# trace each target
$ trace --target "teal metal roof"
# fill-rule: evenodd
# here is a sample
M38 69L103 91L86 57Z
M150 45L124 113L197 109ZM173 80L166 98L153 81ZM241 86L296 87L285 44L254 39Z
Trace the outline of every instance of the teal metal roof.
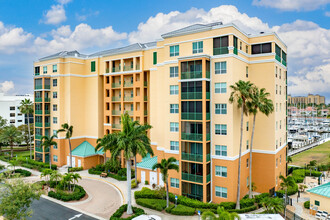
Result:
M327 183L316 187L315 187L311 189L307 190L308 192L316 194L330 198L330 182Z
M86 157L96 155L103 155L103 148L102 148L96 152L95 153L95 149L88 141L84 141L77 147L73 150L72 151L72 155L75 156L82 157Z
M149 154L145 157L141 159L143 160L139 163L137 163L137 167L147 169L152 169L153 165L157 163L157 157L158 156L154 157L151 158Z

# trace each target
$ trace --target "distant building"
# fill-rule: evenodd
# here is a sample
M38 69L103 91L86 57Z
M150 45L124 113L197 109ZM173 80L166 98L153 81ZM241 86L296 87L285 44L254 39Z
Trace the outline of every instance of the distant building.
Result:
M329 182L322 185L310 189L306 191L309 192L310 198L310 209L314 211L314 212L311 213L315 213L315 211L323 211L330 212L330 182Z
M299 96L293 97L290 95L289 94L287 98L288 100L288 104L315 104L317 105L321 104L325 104L325 97L323 96L317 95L319 94L314 95L312 94L308 94L308 96Z
M23 124L27 124L27 117L19 111L20 102L25 99L30 99L33 103L33 95L29 94L25 95L7 96L3 94L5 93L0 93L0 116L7 120L7 123L11 125L15 125L17 127ZM33 123L33 115L30 115L30 123Z

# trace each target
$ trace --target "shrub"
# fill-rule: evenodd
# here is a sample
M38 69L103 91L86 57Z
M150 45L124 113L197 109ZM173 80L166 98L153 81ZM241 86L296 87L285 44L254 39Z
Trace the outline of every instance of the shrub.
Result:
M195 214L195 209L190 207L189 207L179 204L180 205L176 205L178 206L171 209L171 214L176 215L178 215L191 216Z
M169 207L165 208L165 210L167 213L171 213L171 210L176 206L173 204L169 204Z
M304 207L307 209L311 208L310 207L310 201L305 201L304 203Z
M134 180L132 180L131 183L131 188L133 189L137 187L137 182Z
M13 173L18 173L22 176L26 177L31 176L31 172L26 170L20 169L15 169L15 172Z
M120 176L117 174L107 173L108 177L110 177L116 179L120 181L126 181L127 180L126 176Z
M149 184L148 180L145 180L145 185L149 185Z
M155 199L136 199L136 203L139 205L152 209L159 211L161 211L165 209L166 207L166 202L165 200Z
M236 203L234 202L222 202L221 201L220 206L225 207L223 208L227 210L234 209L235 209Z
M71 193L61 190L64 188L60 186L62 185L58 185L58 190L57 188L56 192L52 191L48 192L48 196L59 200L66 201L79 200L85 196L86 194L84 188L78 185L75 186L75 188L74 192ZM62 189L60 189L61 187Z
M258 208L254 205L249 207L239 209L235 209L225 210L229 212L243 213L250 212L257 209Z
M110 218L110 220L130 220L134 218L143 214L145 214L144 210L136 207L134 207L132 205L133 213L135 213L131 216L127 218L121 218L122 214L127 210L127 204L125 204L126 205L122 205L120 208L119 207L116 211Z
M69 168L69 172L76 172L84 170L83 169L83 167L71 167L73 168Z
M100 171L104 172L105 170L105 165L103 164L99 164L97 165L96 165L95 169L96 171Z
M255 198L255 202L258 203L259 206L261 206L261 202L264 198L269 197L270 197L270 194L268 193L261 193L263 194L256 195Z
M5 166L4 165L0 165L0 170L6 169L5 168Z
M251 199L248 198L240 200L240 208L242 209L253 206L255 202L255 199Z
M99 171L95 169L97 168L92 167L92 168L88 170L89 175L90 174L99 175L104 171Z

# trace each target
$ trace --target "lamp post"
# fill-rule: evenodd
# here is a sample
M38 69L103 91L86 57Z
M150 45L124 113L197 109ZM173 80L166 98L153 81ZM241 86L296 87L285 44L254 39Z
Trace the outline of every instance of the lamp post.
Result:
M305 162L305 166L304 179L304 184L306 184L306 164Z

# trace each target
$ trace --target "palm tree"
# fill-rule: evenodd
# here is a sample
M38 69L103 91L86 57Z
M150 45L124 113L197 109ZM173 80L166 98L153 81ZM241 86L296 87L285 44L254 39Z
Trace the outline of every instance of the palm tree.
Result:
M60 179L61 181L62 176L63 175L56 170L53 170L50 176L50 181L56 181L56 187L58 182Z
M229 100L230 103L236 102L238 108L241 108L241 118L240 139L239 157L238 168L238 175L237 190L236 209L240 209L240 186L241 166L241 154L242 148L243 128L243 114L247 115L248 114L247 101L249 100L251 91L253 84L249 81L245 82L245 81L240 80L233 85L229 87L233 90L231 93Z
M29 140L31 140L30 124L29 120L30 118L30 114L33 114L34 110L33 109L33 104L31 100L29 99L25 99L21 101L19 109L21 113L27 115L28 126ZM31 141L29 141L30 149L30 159L32 159L32 148Z
M117 147L113 148L111 154L112 159L114 160L123 152L124 157L126 161L127 175L127 191L128 195L127 204L127 214L133 214L131 203L131 165L130 161L133 155L133 149L138 148L141 153L145 148L145 152L149 144L150 146L150 140L147 135L147 131L152 127L149 125L140 125L138 121L132 121L130 117L127 112L121 116L122 127L122 131L117 133L112 137L116 139L115 140Z
M76 173L72 173L72 177L74 186L73 191L75 190L75 187L76 183L75 185L76 181L78 184L78 180L83 178L79 175L81 174Z
M202 216L202 220L235 220L235 219L239 220L240 218L240 216L236 213L234 212L230 213L227 211L225 211L224 207L220 206L218 206L217 211L218 217L216 217L216 216L213 212L209 211L203 212Z
M157 169L159 168L162 175L163 182L166 184L166 202L168 208L169 206L169 194L168 173L169 170L176 170L178 173L179 169L179 166L176 164L175 163L177 160L173 157L171 157L166 160L167 159L162 159L161 162L153 165L152 170Z
M274 214L281 212L284 206L283 207L283 202L281 198L274 198L266 197L262 199L261 203L264 208L265 208L267 213Z
M250 149L250 159L249 164L250 162L249 169L249 198L252 198L252 156L253 142L255 127L256 116L258 112L259 111L267 116L274 111L274 108L272 100L267 98L267 97L271 95L267 92L265 88L260 89L256 87L252 87L252 93L250 98L251 99L247 101L248 112L253 114L253 125L251 138Z
M64 188L65 190L65 185L68 184L68 190L71 191L71 184L73 181L73 174L71 173L65 173L63 177L62 178L62 183L64 184Z
M293 187L295 186L295 182L292 176L288 176L286 179L284 176L280 175L281 182L280 184L281 188L285 191L285 204L287 204L288 197L287 192L289 187Z
M52 173L52 170L50 169L43 169L41 173L40 178L45 177L46 181L47 183L47 181Z
M108 151L109 149L110 153L113 149L117 147L117 133L111 133L113 134L108 134L103 136L105 137L97 139L97 144L95 148L95 152L96 152L101 149L103 149L104 153L104 165L106 162L106 151Z
M73 131L73 126L68 125L68 123L65 123L61 125L62 129L59 129L57 132L57 133L64 132L66 133L66 139L68 139L69 143L70 159L70 167L72 167L72 153L71 142L70 138L72 137Z
M9 125L11 126L5 126L0 135L0 139L1 141L9 144L11 148L11 159L13 156L13 148L15 143L17 143L17 144L21 142L21 134L18 130L14 125Z
M288 163L292 162L292 157L290 156L287 157L287 161Z
M49 165L51 170L51 146L53 145L57 145L57 141L56 143L53 139L58 137L55 135L54 135L50 137L48 136L44 136L41 138L42 144L40 145L44 146L44 149L45 153L47 148L49 151Z

